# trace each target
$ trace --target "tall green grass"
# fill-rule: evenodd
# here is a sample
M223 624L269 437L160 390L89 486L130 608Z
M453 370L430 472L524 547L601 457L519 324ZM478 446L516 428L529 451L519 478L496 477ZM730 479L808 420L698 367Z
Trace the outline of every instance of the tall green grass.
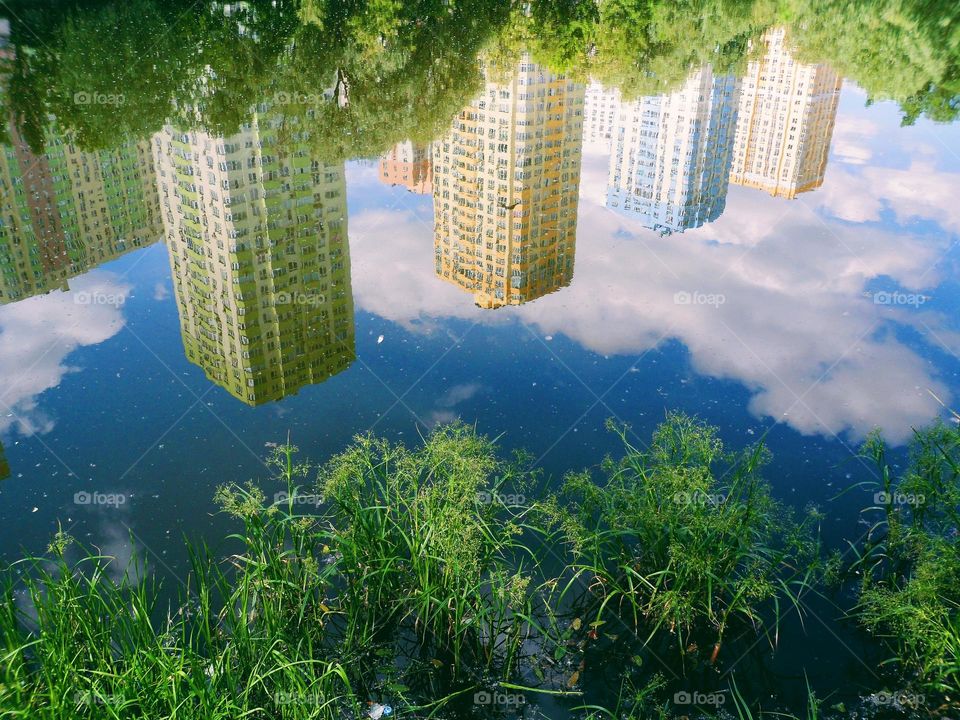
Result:
M219 487L215 500L239 525L222 551L202 545L189 547L190 571L176 591L162 587L139 557L127 569L58 533L45 556L25 559L0 572L0 716L20 718L359 719L389 702L398 717L493 717L516 709L474 704L474 692L523 692L528 703L544 696L589 717L671 717L670 683L644 669L635 655L608 703L584 703L579 692L616 631L628 645L670 647L681 665L699 643L701 666L724 662L720 650L732 628L774 636L783 605L797 602L818 575L817 514L797 520L773 499L761 473L766 454L760 446L732 454L720 442L714 429L683 415L670 415L643 451L630 443L624 428L615 428L625 446L621 458L605 460L600 483L586 473L570 475L561 498L524 502L537 481L522 457L502 460L493 441L460 424L436 429L415 449L365 435L319 468L298 460L297 448L285 444L268 457L268 481ZM887 507L883 526L856 562L867 574L858 610L864 622L895 637L904 662L943 690L956 680L956 524L957 431L940 427L918 438L912 470L898 482L885 467L886 489L927 493L938 501L903 510ZM735 712L751 718L748 701L731 685ZM882 462L883 445L868 446Z
M522 642L529 634L532 610L528 586L538 564L537 555L519 541L527 523L527 508L510 507L501 500L507 488L513 496L529 477L518 465L498 460L493 442L460 425L438 429L415 451L367 436L320 470L320 487L328 504L325 516L330 545L339 555L338 568L344 584L343 604L351 610L347 618L349 640L364 643L399 625L408 627L440 657L456 660L455 669L471 666L515 668ZM458 662L466 655L472 662Z
M137 559L118 579L111 577L111 559L81 549L74 554L70 537L59 533L49 548L48 557L26 559L6 573L0 615L4 676L0 694L0 715L27 718L292 718L335 719L362 706L346 670L350 654L326 652L322 606L332 571L317 564L317 541L305 521L256 504L263 496L251 488L240 501L238 494L222 498L230 509L244 518L245 532L236 536L243 548L222 564L212 561L206 548L191 550L192 570L178 604L166 609L158 607L159 588ZM22 578L23 591L15 592L14 579Z
M820 553L814 530L819 518L814 512L796 523L784 507L771 498L769 485L760 475L766 456L762 445L737 454L726 452L714 429L685 415L670 414L654 435L650 448L641 450L629 442L625 428L613 427L624 443L625 453L619 460L608 459L602 464L604 479L597 484L589 472L569 475L565 488L566 501L548 510L574 558L573 575L563 591L576 587L574 580L584 580L589 586L587 609L602 623L611 613L648 633L648 640L665 632L673 636L681 653L697 639L710 642L710 662L716 661L727 632L734 624L747 625L756 633L775 631L784 603L795 603L813 579Z
M861 572L860 597L853 613L866 627L888 640L895 653L889 660L916 674L918 683L933 690L960 695L960 514L960 428L939 423L914 434L909 466L898 478L887 459L887 448L878 434L868 439L863 452L877 464L880 480L868 489L875 491L873 504L864 512L875 519L865 540L855 548L857 557L852 569Z

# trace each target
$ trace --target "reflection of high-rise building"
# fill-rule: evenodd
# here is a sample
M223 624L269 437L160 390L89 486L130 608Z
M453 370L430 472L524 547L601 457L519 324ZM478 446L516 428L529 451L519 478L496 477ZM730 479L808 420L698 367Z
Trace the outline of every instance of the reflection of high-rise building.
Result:
M587 86L585 94L583 132L584 144L597 145L609 151L616 127L621 105L621 96L619 88L604 88L600 83L592 82Z
M762 38L766 50L759 59L750 62L742 85L738 123L730 181L737 184L762 189L775 196L790 198L819 186L823 183L839 99L842 79L826 64L806 64L795 62L790 53L783 27L767 31Z
M681 88L668 95L642 97L634 101L622 103L613 140L607 194L607 205L627 214L639 217L645 226L667 233L694 228L717 219L725 207L732 144L736 125L738 81L730 75L715 75L707 64L692 74Z
M10 145L0 146L0 304L65 287L67 280L128 251L159 240L161 233L154 173L149 144L129 142L112 151L82 152L53 130L47 133L45 151L41 154L33 153L13 123L9 123Z
M379 177L382 183L393 185L402 185L412 192L419 194L430 194L432 190L432 173L431 150L430 144L419 144L408 141L397 144L387 153L381 157L379 164Z
M476 304L487 309L524 303L568 285L572 279L580 176L584 87L531 62L526 54L514 68L486 67L486 88L456 119L450 132L433 146L436 275L474 294Z
M5 455L2 443L0 443L0 480L2 480L9 476L11 471L10 467Z
M239 134L226 138L168 127L153 137L157 176L184 345L188 359L204 369L209 379L251 406L276 400L343 371L356 358L347 230L346 190L343 164L329 166L314 159L299 145L289 151L277 141L277 123L260 113Z

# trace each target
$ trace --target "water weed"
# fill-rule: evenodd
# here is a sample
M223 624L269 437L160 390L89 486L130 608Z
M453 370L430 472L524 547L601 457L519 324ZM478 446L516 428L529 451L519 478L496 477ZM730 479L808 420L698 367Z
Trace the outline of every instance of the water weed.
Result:
M319 467L298 460L297 447L284 443L266 460L272 476L266 483L227 484L217 490L216 501L239 525L224 556L205 545L190 547L191 571L171 594L136 555L128 568L57 533L46 556L22 560L0 573L0 714L26 718L281 718L293 720L387 717L511 717L561 705L579 718L670 718L696 709L748 717L793 717L758 709L733 682L719 688L703 670L721 662L726 635L735 627L775 642L782 606L799 601L821 576L816 512L797 520L772 495L762 475L765 450L727 451L714 429L691 417L671 413L644 450L630 442L627 428L613 427L624 446L622 457L604 460L599 482L586 472L570 474L561 497L525 502L537 479L522 456L503 460L494 441L461 424L438 427L414 449L366 434ZM902 665L938 692L951 693L957 674L955 493L960 442L955 429L938 425L918 435L910 470L895 480L879 438L866 445L881 467L883 493L924 496L923 504L877 507L883 517L853 563L864 575L855 614L892 641ZM671 649L682 670L695 655L704 690L693 693L645 664L644 651ZM591 673L604 673L603 653L614 659L617 680L600 700L583 694ZM808 718L818 717L820 706L809 689Z

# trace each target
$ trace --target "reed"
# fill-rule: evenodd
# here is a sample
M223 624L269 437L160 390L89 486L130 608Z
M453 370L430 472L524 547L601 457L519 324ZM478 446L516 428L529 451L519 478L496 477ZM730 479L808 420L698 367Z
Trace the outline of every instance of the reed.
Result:
M626 428L610 425L624 443L624 454L619 460L607 459L601 467L605 477L599 484L588 472L569 475L565 488L566 501L546 510L575 560L563 593L571 593L578 585L587 584L586 609L601 623L611 614L646 632L648 642L665 632L674 638L680 653L706 638L710 647L710 662L716 661L727 631L734 624L747 624L756 632L765 632L773 643L783 602L796 603L815 577L820 547L814 531L820 517L812 511L800 522L770 496L769 485L760 476L766 454L761 444L738 454L726 452L714 428L684 415L670 414L654 435L649 449L640 450L629 441Z
M885 639L895 654L887 661L915 674L916 682L927 689L955 696L960 692L960 529L960 428L939 423L915 433L907 469L897 477L887 458L889 453L879 434L874 434L865 444L862 452L876 463L880 479L877 483L864 484L873 495L873 503L863 512L875 519L863 541L854 547L856 558L850 569L860 573L859 601L851 613L867 628Z
M630 444L625 428L614 428L624 445L622 458L605 460L600 483L584 472L568 476L562 498L525 502L536 480L523 457L501 460L495 442L460 424L437 428L414 449L366 435L318 468L302 461L288 442L267 458L271 478L265 484L223 485L215 495L220 507L239 522L225 555L204 545L188 547L191 569L176 592L167 592L139 556L126 569L58 532L44 557L26 558L0 571L0 716L18 718L333 719L375 717L390 703L399 716L427 718L506 715L517 709L477 705L474 693L523 692L530 703L540 694L588 718L673 717L669 682L646 671L635 655L611 701L595 705L578 699L612 626L635 628L617 641L631 648L667 640L683 662L706 637L700 668L715 662L728 632L738 625L774 637L783 604L796 603L820 574L816 513L797 521L773 499L761 474L766 452L759 446L735 454L725 450L714 429L684 415L669 415L644 451ZM945 693L956 684L958 569L955 528L960 441L955 429L938 426L918 436L909 472L895 480L879 439L868 444L888 491L928 494L922 506L883 508L883 519L854 564L866 574L856 611L864 624L888 635L903 665ZM727 691L740 718L757 716L734 683ZM559 552L559 577L545 571ZM811 691L807 719L820 712Z

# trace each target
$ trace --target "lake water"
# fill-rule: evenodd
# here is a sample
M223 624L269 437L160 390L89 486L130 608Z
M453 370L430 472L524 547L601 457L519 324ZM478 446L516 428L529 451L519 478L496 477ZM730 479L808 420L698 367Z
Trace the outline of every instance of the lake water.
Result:
M843 488L875 476L856 448L877 425L902 456L912 430L960 405L958 267L960 127L922 115L903 125L903 98L885 99L791 42L791 29L774 25L754 33L738 64L704 57L671 70L680 78L646 94L556 68L526 47L477 64L470 46L445 82L463 82L462 98L406 67L408 86L397 88L396 75L344 80L318 58L312 83L264 82L231 54L232 43L268 46L290 28L261 27L225 5L211 11L233 35L210 28L200 68L166 97L150 44L121 22L129 37L106 39L95 8L69 33L56 3L47 13L8 16L5 47L10 121L0 163L0 557L43 551L56 527L123 559L137 549L166 574L183 570L183 536L217 543L233 527L211 501L218 483L264 477L263 456L289 436L307 458L321 462L366 430L413 443L433 426L459 418L501 438L504 448L527 448L550 476L597 463L617 446L603 422L615 417L643 443L668 410L684 410L718 425L734 448L765 438L774 458L768 472L777 496L798 507L812 502L832 511L822 530L830 544L856 539L862 495L833 500ZM133 53L123 73L96 51ZM396 109L430 103L428 120ZM818 658L839 652L816 642L804 652Z

